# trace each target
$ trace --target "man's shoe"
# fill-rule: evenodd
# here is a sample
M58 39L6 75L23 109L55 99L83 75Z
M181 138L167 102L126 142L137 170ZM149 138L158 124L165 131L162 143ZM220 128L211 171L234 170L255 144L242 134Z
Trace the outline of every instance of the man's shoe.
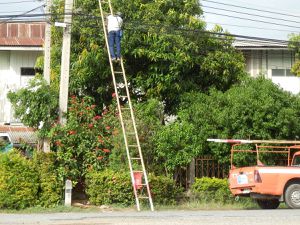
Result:
M114 56L114 58L112 58L112 61L116 61L117 60Z

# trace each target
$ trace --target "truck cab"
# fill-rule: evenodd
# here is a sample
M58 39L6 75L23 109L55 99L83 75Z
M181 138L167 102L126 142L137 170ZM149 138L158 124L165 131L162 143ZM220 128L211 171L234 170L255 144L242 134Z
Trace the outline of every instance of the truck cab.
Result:
M293 156L292 163L291 165L294 166L299 166L300 168L300 151L296 152Z

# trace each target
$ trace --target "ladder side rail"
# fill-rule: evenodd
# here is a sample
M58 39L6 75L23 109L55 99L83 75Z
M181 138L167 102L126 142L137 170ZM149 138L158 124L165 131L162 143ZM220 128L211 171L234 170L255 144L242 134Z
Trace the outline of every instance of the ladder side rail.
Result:
M127 80L125 72L124 63L123 65L123 60L121 57L121 65L123 73L123 76L125 84L126 92L128 99L128 103L130 107L130 110L132 121L135 134L135 136L138 148L139 155L141 159L141 163L143 171L143 173L147 190L151 211L154 211L153 203L150 190L148 179L142 153L139 139L137 130L135 117L134 115L133 108L130 96Z
M116 95L118 111L119 111L119 117L120 119L123 132L123 136L125 144L126 150L129 166L134 192L135 197L137 206L137 210L140 211L140 206L138 197L137 192L136 186L134 185L135 183L135 181L133 173L132 165L131 161L130 156L126 134L125 126L124 125L122 113L120 105L119 97L117 87L116 81L114 73L114 69L113 64L110 53L109 48L107 31L106 30L104 12L103 12L101 0L98 0L99 2L100 11L101 15L103 28L105 39L107 49L109 58L110 66L112 74L114 87ZM110 7L110 11L112 12L111 4L109 0L108 2Z

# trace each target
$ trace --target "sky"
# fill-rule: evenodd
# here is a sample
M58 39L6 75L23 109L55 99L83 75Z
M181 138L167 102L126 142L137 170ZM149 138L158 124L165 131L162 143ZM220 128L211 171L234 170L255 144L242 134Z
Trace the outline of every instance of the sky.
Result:
M0 18L2 19L6 19L2 17L4 17L8 15L19 15L25 13L34 9L39 8L34 11L33 11L30 13L39 14L43 13L43 7L37 8L41 6L44 4L44 0L0 0Z
M300 4L299 0L199 0L204 12L204 19L207 23L207 28L212 29L217 24L221 25L226 30L233 34L259 37L284 40L288 40L288 35L291 33L300 33ZM0 16L20 14L31 10L44 4L44 0L0 0ZM42 13L41 7L32 13ZM261 10L266 10L271 12L264 12ZM246 18L249 20L242 19L240 18ZM267 17L273 17L271 18L265 18Z
M211 29L217 24L221 25L226 30L233 34L267 38L284 40L288 40L288 35L291 33L300 33L300 0L200 0L200 3L204 12L204 19L207 23L207 28ZM266 10L271 12L264 12L260 10ZM240 18L247 18L250 20L245 20ZM252 20L260 20L258 21L250 21ZM256 14L254 15L246 15L249 14ZM273 17L271 18L265 18L267 17Z

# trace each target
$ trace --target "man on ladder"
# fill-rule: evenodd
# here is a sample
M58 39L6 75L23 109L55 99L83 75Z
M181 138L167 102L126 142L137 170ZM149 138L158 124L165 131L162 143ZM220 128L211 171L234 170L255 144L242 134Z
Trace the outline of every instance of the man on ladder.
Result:
M107 25L108 35L109 49L111 57L111 58L114 62L115 60L119 61L121 58L121 41L122 31L121 29L123 21L121 16L123 15L119 12L117 12L116 15L110 14L107 18ZM116 47L116 54L115 51L115 45Z
M151 211L154 211L153 203L145 165L143 159L141 147L138 135L134 112L130 96L130 92L125 72L123 61L120 54L121 50L120 42L121 36L120 34L123 21L119 13L115 14L114 15L110 0L98 0L100 9L102 23L106 45L109 56L109 62L111 70L113 83L115 91L120 122L122 129L125 148L128 160L129 170L131 178L134 194L136 201L137 210L140 211L140 200L148 200ZM102 4L108 6L105 8L110 10L110 16L105 18L106 13L103 12ZM124 108L121 103L120 99L125 99L127 104ZM125 88L118 89L118 83L123 83ZM120 60L118 64L113 63L117 58ZM115 43L117 51L115 55L114 47Z

